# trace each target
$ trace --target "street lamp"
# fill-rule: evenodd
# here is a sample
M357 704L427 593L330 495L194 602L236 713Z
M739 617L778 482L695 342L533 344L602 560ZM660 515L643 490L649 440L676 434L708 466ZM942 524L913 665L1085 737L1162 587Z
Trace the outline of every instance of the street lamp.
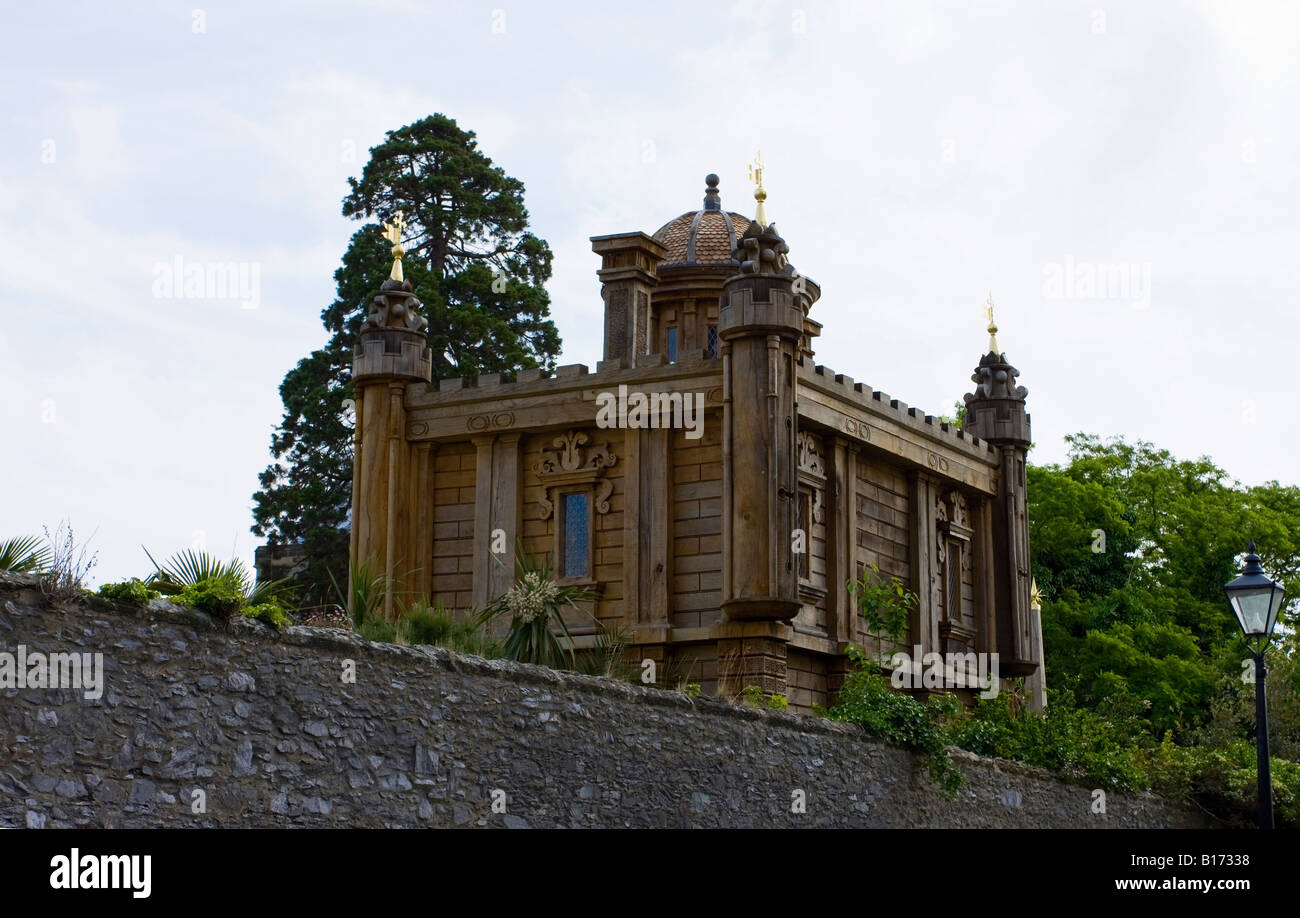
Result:
M1225 593L1255 659L1258 798L1260 828L1273 829L1273 818L1267 732L1265 649L1270 639L1285 597L1284 587L1270 579L1263 571L1253 538L1245 557L1241 575L1224 586Z

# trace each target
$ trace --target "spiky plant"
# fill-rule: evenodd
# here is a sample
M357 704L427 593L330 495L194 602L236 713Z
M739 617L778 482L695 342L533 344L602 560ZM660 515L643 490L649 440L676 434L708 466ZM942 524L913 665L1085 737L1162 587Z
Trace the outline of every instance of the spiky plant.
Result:
M50 547L35 536L21 536L0 542L0 570L27 573L43 573L51 567L53 560L53 554Z
M548 562L538 563L520 549L516 559L517 576L515 585L487 605L481 614L485 622L503 615L510 615L510 627L503 648L506 659L560 668L573 663L572 639L563 617L566 607L582 611L578 603L596 600L599 594L583 585L558 585L552 578Z
M329 576L337 595L348 597L348 606L354 629L359 630L370 620L378 616L383 605L386 585L386 575L378 570L370 560L349 563L349 581L348 589L344 589L335 581L332 572Z
M205 552L189 550L176 553L161 566L145 548L146 554L156 570L145 582L151 587L167 595L174 595L186 588L219 581L235 587L242 596L245 604L255 606L274 600L284 586L283 580L257 581L239 558L223 561Z

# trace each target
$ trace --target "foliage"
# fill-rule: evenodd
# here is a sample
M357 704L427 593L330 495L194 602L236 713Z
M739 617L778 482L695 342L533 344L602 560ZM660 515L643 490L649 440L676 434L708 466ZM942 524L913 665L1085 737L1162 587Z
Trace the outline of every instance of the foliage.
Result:
M11 538L0 543L0 570L24 573L44 573L52 566L53 554L49 545L42 543L39 537L33 536Z
M701 692L701 685L698 683L686 683L683 688L684 693L690 698L695 698L700 696Z
M1266 696L1268 716L1270 753L1281 758L1300 763L1300 657L1295 650L1296 636L1293 632L1279 652L1270 653L1267 658ZM1204 726L1196 735L1196 742L1211 747L1226 747L1245 740L1253 741L1255 736L1255 691L1252 661L1243 656L1236 672L1220 677L1210 704L1210 714ZM1243 672L1247 674L1249 681L1242 679ZM1249 662L1249 669L1240 665Z
M408 605L400 604L400 616L395 631L395 641L403 644L440 646L451 650L487 657L500 656L500 649L496 641L486 634L482 617L474 612L460 619L440 603L431 604L422 599Z
M954 402L953 415L939 415L938 420L942 423L947 423L951 429L957 430L962 429L966 416L967 408L964 401L958 401Z
M761 686L750 684L743 687L740 697L743 702L752 706L785 711L788 707L788 701L783 694L775 693L765 695Z
M521 547L517 551L515 584L483 610L484 622L509 615L510 623L503 650L507 659L543 665L558 669L573 665L572 639L563 617L567 608L582 611L578 603L597 600L597 594L587 587L572 585L561 586L552 579L548 562L537 562L526 554Z
M917 750L924 756L931 777L946 793L955 794L965 778L952 761L944 726L945 718L953 716L956 699L950 695L935 697L924 703L903 692L895 691L876 663L858 646L850 645L848 653L853 665L837 695L834 706L823 712L828 719L858 724L871 736Z
M98 591L99 595L107 599L114 601L139 605L145 605L152 599L160 596L159 591L152 589L144 582L137 578L132 578L120 582L101 585Z
M639 681L639 670L626 660L625 651L629 641L629 635L615 623L598 622L595 645L591 650L577 656L575 668L579 673L626 681Z
M371 617L366 619L356 627L357 633L369 641L381 643L397 643L397 632L394 624L383 619Z
M869 633L877 637L884 637L896 643L907 631L910 616L919 601L917 595L906 587L902 580L896 576L886 580L876 563L863 567L859 578L848 582L847 587L857 604L859 613L865 621Z
M43 591L50 597L58 599L71 599L84 591L84 582L97 562L97 553L88 553L88 544L77 543L70 521L61 521L52 535L46 526L44 532L48 553L48 565L41 570Z
M245 595L239 582L230 576L209 576L192 583L186 584L176 593L168 597L172 602L204 611L222 623L229 625L245 604Z
M435 380L540 367L553 370L560 346L544 284L551 277L553 255L547 243L529 232L523 183L507 175L479 150L474 134L439 113L387 133L385 140L373 149L359 179L350 177L350 191L342 203L344 216L366 221L353 236L335 276L336 298L321 314L329 340L287 373L280 388L285 414L270 443L275 461L261 474L255 500L253 532L273 544L300 543L307 556L307 572L296 579L304 604L344 600L335 583L347 567L354 423L344 403L354 397L350 376L352 355L360 325L391 266L390 248L377 225L402 211L406 220L404 272L424 307Z
M349 582L347 588L343 588L334 580L336 595L345 596L354 628L360 631L365 623L379 618L380 611L383 605L387 580L385 575L377 570L370 558L362 561L349 563ZM333 572L328 574L333 581Z
M979 699L974 711L953 720L948 727L949 742L976 754L1011 759L1038 766L1068 777L1086 779L1095 786L1116 789L1144 789L1150 784L1136 755L1135 745L1143 729L1132 711L1108 705L1102 712L1075 707L1068 691L1053 691L1045 712L1013 711L1010 694L1004 692L987 699Z
M244 606L240 611L244 617L261 621L278 631L282 631L292 623L291 615L275 600L262 603Z
M1073 769L1112 775L1117 781L1149 785L1166 794L1190 794L1205 804L1232 810L1253 807L1254 685L1241 679L1248 652L1221 590L1239 572L1240 556L1249 538L1257 538L1266 569L1295 595L1300 585L1300 488L1273 483L1244 487L1207 457L1186 461L1148 443L1078 434L1067 438L1070 463L1027 469L1032 571L1045 597L1042 620L1050 696L1045 722L1061 721L1057 750L1036 745L1027 737L1049 728L1030 722L994 739L1004 754ZM1269 652L1270 735L1276 800L1283 800L1300 755L1300 675L1295 664L1294 620L1283 610L1282 646ZM1118 728L1132 757L1105 756L1099 736ZM1278 820L1286 819L1287 806L1277 802ZM1090 716L1112 721L1109 725L1086 723Z
M258 605L275 599L284 587L281 581L254 581L243 562L237 559L223 561L203 551L187 550L175 554L160 566L146 548L146 554L156 570L145 583L165 595L177 595L189 587L203 586L204 590L212 591L214 582L223 581L240 594L242 601L250 605Z

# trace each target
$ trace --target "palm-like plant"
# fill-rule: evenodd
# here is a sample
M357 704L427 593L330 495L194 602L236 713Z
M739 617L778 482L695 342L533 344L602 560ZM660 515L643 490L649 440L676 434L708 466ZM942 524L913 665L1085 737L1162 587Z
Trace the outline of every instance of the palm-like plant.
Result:
M559 668L573 661L572 639L563 617L566 607L580 610L578 603L598 599L598 593L584 586L574 585L561 586L552 579L549 564L536 562L520 549L517 556L517 578L513 587L487 605L480 615L483 622L508 614L512 622L503 647L507 659Z
M354 628L359 629L368 621L377 617L384 601L387 583L386 574L377 570L369 559L360 562L352 561L349 565L349 590L344 590L333 577L333 573L329 571L329 576L336 592L341 596L347 596Z
M156 570L144 583L167 595L174 595L188 586L195 586L205 582L224 581L237 587L247 605L256 605L273 600L283 587L283 580L261 581L251 576L243 562L238 559L222 561L205 552L188 550L175 554L161 566L145 548L146 554Z
M49 545L43 544L39 538L34 536L14 537L6 541L0 542L0 570L28 573L43 573L51 567L53 562L53 554Z

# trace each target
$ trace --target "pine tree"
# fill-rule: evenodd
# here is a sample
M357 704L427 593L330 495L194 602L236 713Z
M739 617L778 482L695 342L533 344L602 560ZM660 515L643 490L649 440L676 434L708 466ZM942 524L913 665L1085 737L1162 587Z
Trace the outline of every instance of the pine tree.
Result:
M346 582L352 466L351 361L360 323L391 267L391 256L378 224L402 211L406 224L404 269L428 317L434 379L543 367L553 369L560 346L544 285L551 275L553 254L546 242L529 232L523 183L509 176L478 150L474 133L460 129L452 119L436 114L388 133L384 142L373 148L360 179L350 178L351 191L343 201L343 215L366 222L353 236L335 276L338 296L321 314L330 339L286 374L280 390L286 412L270 443L275 462L259 476L261 488L254 495L254 532L273 545L300 544L306 553L308 571L296 579L300 602L340 601L331 584Z

